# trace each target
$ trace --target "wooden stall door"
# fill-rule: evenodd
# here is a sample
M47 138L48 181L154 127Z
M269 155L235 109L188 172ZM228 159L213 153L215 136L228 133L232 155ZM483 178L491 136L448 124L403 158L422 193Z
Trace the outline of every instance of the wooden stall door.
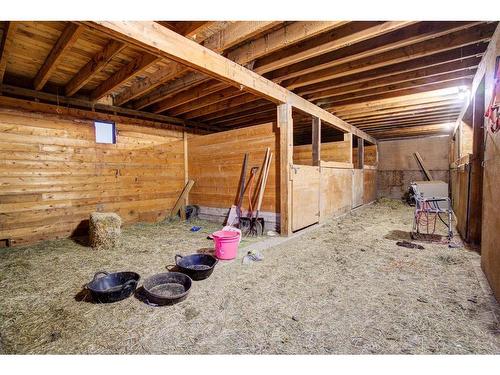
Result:
M352 190L352 209L363 205L364 201L364 173L363 169L353 169Z
M320 185L320 174L319 167L314 166L294 165L292 172L292 231L295 231L319 222L319 217L320 205L319 201Z

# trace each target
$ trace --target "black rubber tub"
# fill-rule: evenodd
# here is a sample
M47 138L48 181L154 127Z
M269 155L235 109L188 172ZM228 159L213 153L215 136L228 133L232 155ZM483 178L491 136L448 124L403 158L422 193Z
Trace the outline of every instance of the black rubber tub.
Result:
M218 263L218 259L208 254L193 254L187 256L175 255L175 261L176 265L181 272L187 274L191 279L196 281L205 279L209 277L212 273L216 264Z
M93 280L87 284L87 288L90 292L94 301L101 303L110 303L120 301L127 298L135 292L140 275L134 272L123 272L111 273L100 271L95 274Z
M185 274L178 272L168 272L154 275L145 280L142 286L144 294L147 300L147 302L158 305L170 305L184 300L187 296L192 285L192 281L190 277Z

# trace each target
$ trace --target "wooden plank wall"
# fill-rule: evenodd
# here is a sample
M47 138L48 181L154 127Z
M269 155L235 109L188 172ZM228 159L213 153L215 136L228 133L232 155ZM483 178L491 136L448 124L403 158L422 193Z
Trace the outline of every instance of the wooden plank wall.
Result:
M170 211L184 183L184 170L182 132L122 123L116 123L118 133L116 144L95 144L94 125L91 121L45 114L29 113L0 108L0 224L0 239L12 239L15 245L63 237L86 232L89 214L94 211L110 211L118 213L126 223L141 221L157 221Z
M353 170L349 169L328 168L322 167L321 171L320 190L321 188L320 199L320 216L321 222L333 216L339 215L350 211L352 207L352 192Z
M367 166L372 166L376 167L378 163L377 149L377 145L365 145L364 148L365 153L364 156L364 165ZM357 165L357 161L358 157L357 147L354 147L352 151L352 157L354 166L355 165Z
M193 137L188 140L188 156L189 178L194 180L195 184L190 194L190 203L196 205L221 208L229 207L236 202L244 154L249 153L249 161L247 175L252 167L259 167L258 176L261 173L266 147L270 147L273 157L262 205L262 211L279 212L279 173L277 169L279 165L279 135L276 125L272 123L267 123L250 127L202 136ZM246 193L243 207L248 209L248 197Z
M500 132L493 133L489 126L485 126L485 145L483 177L482 225L481 250L481 264L494 293L499 302L500 300L500 216L498 208L500 180ZM491 58L486 61L485 84L485 106L489 104L492 96L494 81L494 74L496 62L496 57L500 55L500 38L492 39L489 47L492 51Z
M321 143L321 160L326 161L331 161L347 163L351 162L349 157L350 147L350 141L338 141L336 142L331 142ZM294 146L294 153L293 157L294 161L294 164L307 165L312 165L312 145L310 144L308 145Z

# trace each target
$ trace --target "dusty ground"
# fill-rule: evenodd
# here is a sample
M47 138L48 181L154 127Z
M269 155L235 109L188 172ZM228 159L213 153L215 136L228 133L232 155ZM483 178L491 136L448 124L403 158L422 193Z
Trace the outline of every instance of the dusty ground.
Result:
M239 260L219 264L210 279L195 282L188 299L174 306L151 307L133 297L115 304L99 305L75 300L82 287L97 270L133 270L145 277L165 270L166 265L171 264L175 253L187 254L212 245L205 237L215 226L205 223L203 232L191 233L187 224L137 225L124 230L122 247L114 252L95 251L69 240L50 241L36 246L4 250L0 254L0 352L7 353L275 353L496 353L500 353L500 332L491 315L491 307L479 284L472 262L477 261L478 255L465 249L450 249L444 245L424 243L424 250L402 248L395 245L396 239L404 237L411 224L411 208L394 201L383 201L325 225L279 246L264 251L265 261L243 266Z

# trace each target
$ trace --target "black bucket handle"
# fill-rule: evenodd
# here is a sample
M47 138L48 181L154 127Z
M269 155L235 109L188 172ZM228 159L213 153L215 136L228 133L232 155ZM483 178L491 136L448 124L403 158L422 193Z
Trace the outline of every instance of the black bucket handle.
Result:
M93 281L98 280L96 279L101 278L109 275L109 273L105 271L98 271L94 276L92 280ZM102 275L101 274L105 276L98 277L98 275Z
M181 259L184 257L182 255L176 254L174 258L175 260L176 265L178 266L179 264L178 262L178 258L182 258Z

